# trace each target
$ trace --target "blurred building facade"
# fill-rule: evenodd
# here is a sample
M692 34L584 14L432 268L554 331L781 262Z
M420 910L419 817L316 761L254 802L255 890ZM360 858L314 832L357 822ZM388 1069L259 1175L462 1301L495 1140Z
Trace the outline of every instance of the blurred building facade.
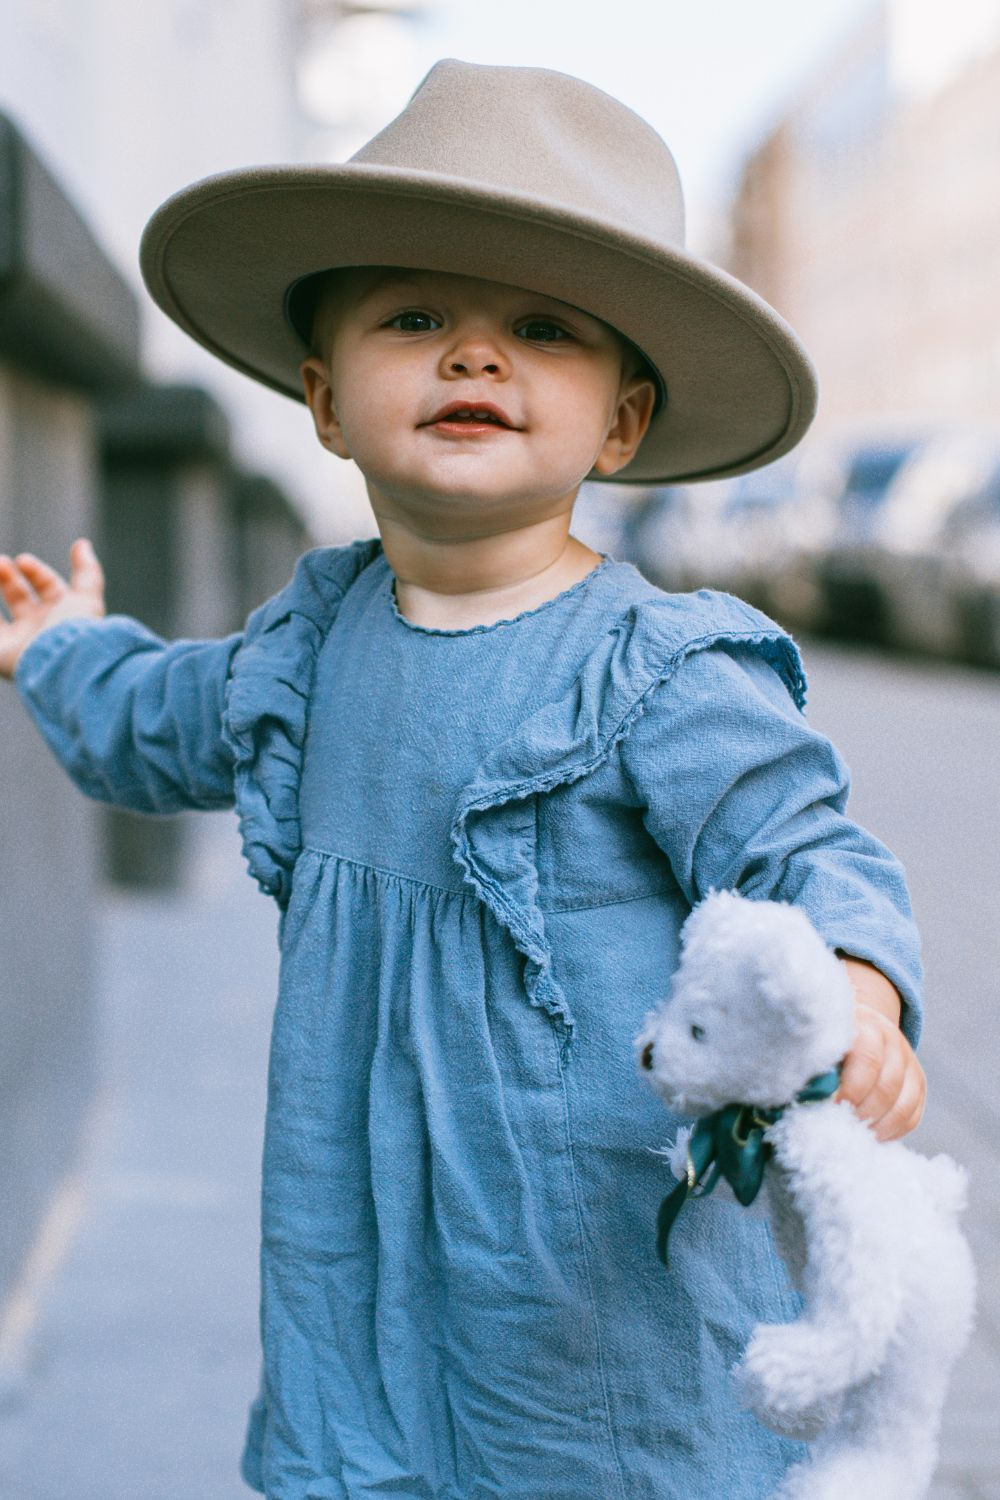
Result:
M422 38L439 7L440 0L301 0L298 51L298 96L306 122L308 155L312 160L345 161L400 111L424 72Z
M10 688L4 686L0 703L0 851L5 876L0 911L0 1289L0 1385L9 1343L2 1294L13 1281L53 1186L67 1170L96 1080L93 974L93 921L101 864L100 820L47 754ZM138 309L134 295L22 134L0 117L0 547L64 558L74 536L93 531L100 504L101 460L93 413L97 402L121 398L139 379Z
M284 487L318 541L338 542L374 532L374 519L353 467L331 458L314 440L307 410L244 377L202 350L153 306L141 286L136 254L142 229L153 210L174 191L213 173L261 163L343 159L402 107L424 68L415 40L433 8L432 0L166 0L143 6L130 0L6 0L0 11L0 110L11 117L52 170L136 293L141 311L143 366L151 379L204 385L227 411L235 459L244 467L265 472Z
M295 95L296 11L286 0L160 0L148 7L115 0L8 0L0 10L0 109L12 118L77 206L138 298L143 369L152 380L196 382L214 392L231 418L235 453L242 463L278 476L306 515L330 477L319 466L309 467L301 415L289 402L271 402L247 380L210 357L154 308L141 286L136 255L143 224L161 200L197 178L250 162L300 158L303 136Z
M776 306L802 336L818 366L822 398L816 430L971 419L1000 420L1000 201L995 188L1000 119L1000 7L991 0L957 0L942 9L917 0L891 0L875 7L865 24L792 106L746 163L732 211L728 267Z

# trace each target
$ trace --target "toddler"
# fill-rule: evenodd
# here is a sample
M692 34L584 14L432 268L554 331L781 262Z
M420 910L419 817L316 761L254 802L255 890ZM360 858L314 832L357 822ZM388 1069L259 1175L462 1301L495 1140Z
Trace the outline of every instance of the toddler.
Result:
M655 1255L655 1213L670 1183L658 1149L677 1127L637 1072L632 1044L648 1008L668 991L684 917L712 887L800 904L851 971L859 1023L840 1089L884 1140L911 1130L922 1111L919 951L902 870L889 850L845 815L849 774L834 747L804 720L805 678L796 644L773 621L726 593L669 594L569 533L581 481L694 479L748 470L792 448L813 416L813 372L793 333L753 292L684 251L682 202L673 161L659 137L619 102L562 73L438 63L399 117L347 165L234 172L194 185L159 209L143 238L143 272L160 306L217 355L282 392L304 394L320 443L365 473L379 537L307 553L289 585L228 639L165 643L132 619L104 615L100 566L87 540L73 544L69 582L30 554L0 561L0 660L51 747L86 794L147 813L237 806L249 870L281 906L282 965L271 1052L262 1195L262 1376L242 1460L246 1482L274 1500L763 1500L800 1451L738 1408L729 1374L755 1321L793 1318L798 1306L765 1222L716 1194L676 1224L668 1274Z

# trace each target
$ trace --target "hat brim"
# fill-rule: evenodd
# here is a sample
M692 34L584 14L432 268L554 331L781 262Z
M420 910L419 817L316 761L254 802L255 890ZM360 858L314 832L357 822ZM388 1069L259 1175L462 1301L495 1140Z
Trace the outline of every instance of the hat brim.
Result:
M153 300L183 329L220 359L286 396L303 400L298 368L307 351L284 314L286 291L300 278L334 266L380 264L452 272L529 288L579 307L615 327L640 349L662 375L668 393L631 464L613 476L616 482L684 482L735 475L768 463L790 450L803 436L816 410L816 380L811 362L793 331L767 303L730 275L686 253L626 233L619 226L528 195L499 194L493 186L425 172L350 163L330 166L261 168L225 173L195 184L167 200L148 222L139 251L142 273Z

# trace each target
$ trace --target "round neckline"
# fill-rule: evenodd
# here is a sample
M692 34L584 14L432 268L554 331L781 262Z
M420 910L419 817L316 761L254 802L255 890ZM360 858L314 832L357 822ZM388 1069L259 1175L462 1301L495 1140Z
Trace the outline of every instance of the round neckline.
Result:
M539 614L579 591L614 561L610 555L599 551L601 561L574 584L536 606L512 616L488 623L481 623L469 627L448 629L421 625L408 619L400 611L395 595L395 575L387 563L388 576L385 591L388 597L392 614L398 622L409 630L418 634L461 637L489 632L518 623Z

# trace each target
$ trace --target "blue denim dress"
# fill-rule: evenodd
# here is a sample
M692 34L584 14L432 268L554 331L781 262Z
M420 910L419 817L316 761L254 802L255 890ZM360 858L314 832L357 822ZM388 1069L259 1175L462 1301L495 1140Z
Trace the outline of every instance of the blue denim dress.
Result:
M793 1318L798 1308L764 1220L717 1195L690 1206L674 1229L670 1272L655 1257L655 1212L671 1181L658 1150L678 1128L637 1072L632 1043L647 1009L668 990L684 916L712 886L801 903L830 944L874 961L902 991L909 1037L919 1029L920 960L902 869L886 848L844 815L849 776L832 744L805 723L802 663L791 638L759 612L723 593L666 594L609 557L571 589L512 619L456 631L422 628L402 617L379 540L307 554L288 588L226 641L163 643L128 619L64 623L41 636L21 658L17 685L51 745L86 792L145 812L237 803L250 870L282 906L282 965L270 1063L262 1203L262 1389L253 1406L242 1470L250 1485L277 1500L764 1500L801 1448L772 1435L736 1406L729 1373L755 1321Z

